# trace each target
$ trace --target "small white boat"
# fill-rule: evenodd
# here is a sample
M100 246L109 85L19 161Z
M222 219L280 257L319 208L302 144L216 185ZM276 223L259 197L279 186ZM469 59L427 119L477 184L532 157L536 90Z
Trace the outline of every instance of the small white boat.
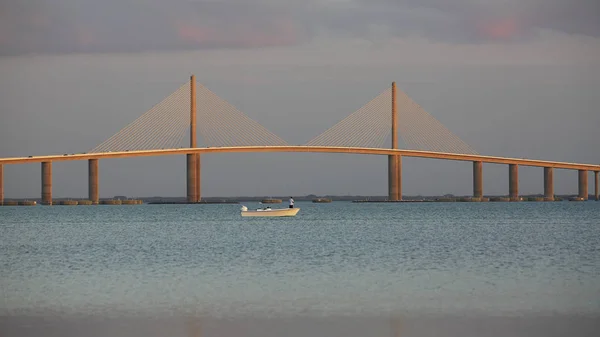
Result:
M264 209L248 210L247 206L242 206L241 211L241 216L246 217L250 216L271 217L294 216L299 212L300 208L289 208L273 209L269 207L263 208Z

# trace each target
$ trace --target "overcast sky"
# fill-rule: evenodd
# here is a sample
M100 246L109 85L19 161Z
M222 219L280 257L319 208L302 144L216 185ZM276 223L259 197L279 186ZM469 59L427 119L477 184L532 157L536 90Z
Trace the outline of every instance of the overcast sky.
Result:
M290 143L302 145L372 99L394 82L420 105L481 154L600 164L598 133L600 125L600 1L588 0L312 0L284 1L216 0L46 0L16 1L0 0L0 157L85 152L98 145L166 97L195 74L199 82ZM374 155L288 154L216 154L202 156L202 188L204 196L338 194L387 195L387 158ZM185 196L185 156L154 158L113 159L100 161L101 196ZM403 186L404 195L472 194L472 164L404 157ZM40 197L40 164L5 165L4 178L5 197ZM54 163L54 197L87 197L87 162ZM508 166L484 164L484 194L508 194ZM520 193L543 193L543 169L522 167L520 171ZM556 193L577 193L577 172L556 170Z

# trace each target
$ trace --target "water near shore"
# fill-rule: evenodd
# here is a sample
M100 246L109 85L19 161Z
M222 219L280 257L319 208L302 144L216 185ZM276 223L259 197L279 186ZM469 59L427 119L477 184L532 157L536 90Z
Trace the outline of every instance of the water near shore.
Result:
M0 328L3 336L68 335L68 331L94 330L99 335L141 335L186 336L188 321L202 322L206 334L234 336L268 336L332 335L363 336L389 336L392 321L399 321L408 335L480 336L481 327L489 336L588 335L600 326L600 202L573 203L365 203L337 202L322 204L298 201L301 212L294 218L241 218L238 205L154 205L124 206L0 208Z

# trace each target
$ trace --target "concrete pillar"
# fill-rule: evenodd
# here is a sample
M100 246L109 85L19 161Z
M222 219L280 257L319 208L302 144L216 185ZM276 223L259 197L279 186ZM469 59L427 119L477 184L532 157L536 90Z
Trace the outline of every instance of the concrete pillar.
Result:
M389 155L388 158L388 200L396 201L399 200L399 189L398 191L399 185L398 183L399 179L399 170L398 166L399 162L399 156Z
M544 167L544 200L547 201L554 201L553 171L553 167Z
M482 162L480 161L474 161L473 164L473 197L476 198L483 198L483 183Z
M583 198L583 200L588 200L588 174L587 170L579 170L579 180L578 178L579 184L579 189L578 187L579 195L578 193L579 198Z
M196 200L198 203L201 199L201 161L200 154L196 154L196 161L195 165L196 173Z
M200 158L199 154L187 154L187 202L199 202L200 187L199 183L200 169ZM197 128L196 117L197 113L196 104L196 86L195 75L191 75L190 80L190 148L197 148L197 138L196 134Z
M3 164L0 164L0 206L2 206L4 201L4 197L3 180Z
M388 199L394 201L402 200L401 183L401 159L399 155L388 155ZM392 82L392 96L391 127L392 141L391 148L394 149L398 149L397 114L397 98L396 83Z
M99 164L98 159L88 159L88 191L89 199L95 205L99 204Z
M41 196L43 205L52 205L52 162L42 162L41 170L42 180L42 191Z
M197 112L196 105L196 86L195 75L191 75L190 80L190 148L197 148L197 140L196 133L197 129L196 116Z
M195 154L186 154L187 162L187 202L193 203L197 201L196 187L196 159Z
M598 201L600 200L599 191L599 176L600 172L596 171L595 172L595 200ZM0 187L1 185L1 180L0 182Z
M519 183L518 178L518 165L516 164L509 164L509 193L510 201L519 201L519 194L518 187Z
M398 201L402 200L402 156L398 155L389 155L388 158L388 200Z
M394 81L392 84L392 98L391 96L392 102L391 120L392 136L392 149L398 149L398 141L397 124L398 120L397 105L397 91L396 84Z
M398 174L397 181L397 200L403 200L402 193L402 156L398 155L397 157L396 155L397 161L397 176Z

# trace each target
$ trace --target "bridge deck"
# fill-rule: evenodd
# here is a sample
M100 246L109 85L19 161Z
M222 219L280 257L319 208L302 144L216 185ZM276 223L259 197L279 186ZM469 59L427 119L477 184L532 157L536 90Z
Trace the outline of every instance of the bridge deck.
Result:
M407 157L414 157L462 161L479 161L487 163L504 164L515 164L523 166L546 167L561 169L600 171L600 165L562 162L537 160L531 159L500 157L477 155L397 149L318 146L238 146L234 147L181 148L175 149L148 150L98 153L83 153L79 154L0 158L0 164L18 164L35 163L47 161L65 161L133 157L173 155L180 155L196 153L231 153L264 152L294 152L362 154L375 155L401 155Z

